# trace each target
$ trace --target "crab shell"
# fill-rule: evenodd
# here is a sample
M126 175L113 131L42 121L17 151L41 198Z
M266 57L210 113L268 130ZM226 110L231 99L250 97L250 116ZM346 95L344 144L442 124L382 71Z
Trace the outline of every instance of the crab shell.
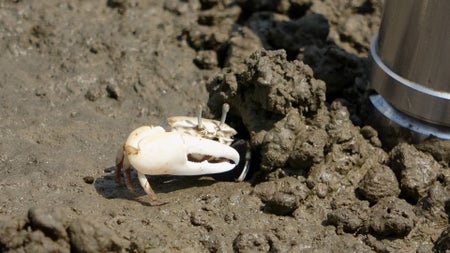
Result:
M177 175L193 175L214 174L228 171L233 169L239 162L239 154L234 148L216 141L175 131L167 132L161 127L157 126L142 126L133 131L129 136L124 146L124 150L129 163L140 173L150 175L160 175L164 174ZM189 158L193 156L200 157L195 159Z
M224 144L229 145L233 142L233 136L237 134L237 131L228 125L219 121L215 120L201 118L202 124L201 130L198 127L198 117L175 116L167 119L167 121L172 130L193 136L197 136L208 139L217 141Z

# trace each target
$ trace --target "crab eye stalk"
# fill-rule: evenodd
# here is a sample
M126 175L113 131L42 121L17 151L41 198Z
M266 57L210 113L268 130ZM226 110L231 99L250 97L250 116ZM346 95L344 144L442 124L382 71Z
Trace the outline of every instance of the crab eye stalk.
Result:
M224 103L222 107L222 113L220 122L219 127L219 129L222 129L222 127L225 123L227 115L227 114L229 111L230 107L228 103Z
M203 129L202 118L202 105L199 104L197 107L198 112L197 113L197 128L199 129Z

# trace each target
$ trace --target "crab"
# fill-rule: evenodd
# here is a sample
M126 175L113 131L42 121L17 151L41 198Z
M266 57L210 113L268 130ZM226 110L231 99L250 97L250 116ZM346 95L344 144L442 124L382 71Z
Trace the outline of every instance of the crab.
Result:
M121 183L121 170L125 168L126 185L129 190L134 192L131 180L131 168L135 168L141 186L153 202L162 203L148 182L146 175L199 175L225 173L233 169L240 162L240 156L238 152L232 145L236 130L225 123L226 117L229 110L229 104L223 104L221 121L202 118L202 109L199 105L197 117L177 116L168 118L169 132L160 126L142 126L131 132L122 148L116 154L116 182ZM249 166L248 155L246 155L244 167L237 180L242 181L247 173ZM236 145L242 145L241 141Z

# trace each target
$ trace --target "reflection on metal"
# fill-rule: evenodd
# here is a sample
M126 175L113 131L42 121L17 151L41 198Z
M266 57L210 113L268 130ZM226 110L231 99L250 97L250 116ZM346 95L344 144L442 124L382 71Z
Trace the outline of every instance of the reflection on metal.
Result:
M370 53L372 64L371 87L382 96L372 96L369 101L386 117L400 125L422 135L431 135L445 139L450 139L450 31L450 27L447 23L450 10L450 1L397 0L393 1L385 1L383 16L379 32L372 40L370 47Z
M429 137L436 137L442 139L450 139L450 128L431 124L417 119L401 112L397 110L384 100L382 96L376 94L369 97L371 103L376 110L375 113L380 113L377 115L373 115L375 118L374 123L381 125L386 128L391 128L390 131L395 133L396 137L401 137L413 142L419 142ZM407 135L404 131L402 134L402 129L410 131ZM379 129L381 126L377 126Z

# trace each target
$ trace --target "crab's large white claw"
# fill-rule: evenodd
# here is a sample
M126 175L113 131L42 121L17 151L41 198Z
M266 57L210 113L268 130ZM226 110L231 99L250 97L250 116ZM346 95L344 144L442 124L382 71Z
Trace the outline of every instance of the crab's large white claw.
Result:
M175 132L166 132L162 127L153 127L145 126L137 129L131 133L124 147L129 163L139 172L143 174L154 175L166 174L177 175L198 175L219 173L228 171L234 168L239 162L239 154L235 149L227 145L218 142L203 138L191 136Z

